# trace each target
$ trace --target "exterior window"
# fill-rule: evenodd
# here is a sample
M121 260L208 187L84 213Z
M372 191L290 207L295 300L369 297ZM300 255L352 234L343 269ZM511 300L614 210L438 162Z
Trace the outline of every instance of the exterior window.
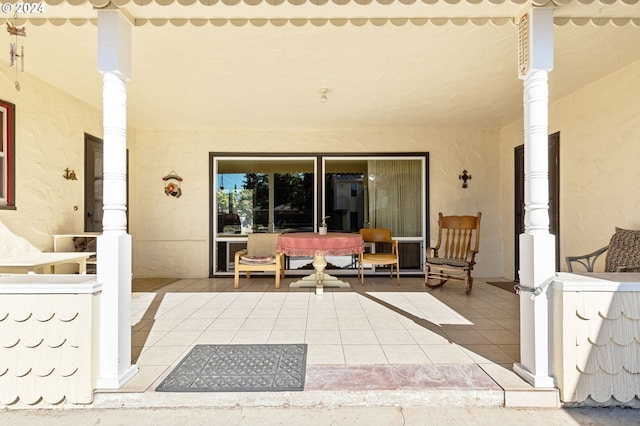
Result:
M304 162L294 162L283 159L277 161L254 158L250 160L238 159L232 160L220 159L217 164L215 192L217 208L217 235L222 236L244 235L255 232L281 232L312 231L314 218L314 164L311 159Z
M11 208L15 206L15 184L14 180L15 160L14 156L15 148L15 105L4 101L0 100L0 131L2 140L0 148L0 208Z

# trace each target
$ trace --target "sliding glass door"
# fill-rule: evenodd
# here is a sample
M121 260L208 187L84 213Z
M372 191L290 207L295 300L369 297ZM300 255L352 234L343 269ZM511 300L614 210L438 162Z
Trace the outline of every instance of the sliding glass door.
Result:
M357 232L362 228L389 228L394 239L400 240L400 271L422 271L423 264L422 253L427 234L426 222L427 170L427 156L377 156L341 157L328 156L324 158L324 185L323 210L328 219L329 230L348 232ZM383 250L390 248L378 246L372 249ZM378 268L386 271L387 267Z
M246 246L246 234L256 232L315 232L322 217L327 217L329 232L358 232L360 228L378 227L389 228L393 236L401 242L401 272L422 272L424 244L428 236L427 222L428 154L386 155L332 155L304 156L287 155L251 156L219 154L211 154L211 276L233 272L233 254ZM327 258L332 273L355 273L356 259L351 256ZM311 258L286 258L288 271L311 269ZM366 273L381 272L372 269Z

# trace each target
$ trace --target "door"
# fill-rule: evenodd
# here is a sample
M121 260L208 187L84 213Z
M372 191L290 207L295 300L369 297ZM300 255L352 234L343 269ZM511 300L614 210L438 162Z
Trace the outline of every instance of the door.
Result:
M103 200L103 140L85 133L85 213L84 228L85 232L102 232Z
M559 207L559 136L559 132L549 136L548 141L548 147L549 151L548 158L549 202L549 232L555 236L556 266L556 270L560 271ZM516 281L519 281L519 235L524 233L525 200L524 195L524 145L519 145L514 150L514 174L515 178L514 193L514 210L515 224L514 235L515 233L514 244L515 267L514 276Z

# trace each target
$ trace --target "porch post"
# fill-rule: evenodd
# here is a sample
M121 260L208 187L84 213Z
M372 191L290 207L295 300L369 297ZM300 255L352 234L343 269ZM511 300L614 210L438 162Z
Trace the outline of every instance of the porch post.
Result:
M127 189L126 160L126 81L130 78L131 64L131 25L117 9L98 10L98 69L103 75L103 135L104 139L103 222L103 234L98 236L97 279L102 285L100 324L100 365L97 389L118 389L137 372L137 366L131 364L131 236L127 234L126 201Z
M553 67L553 10L548 8L531 8L519 18L519 77L524 80L523 101L524 105L525 199L525 232L519 236L520 250L520 347L521 354L520 363L514 365L514 371L535 387L554 387L550 369L550 334L548 282L555 274L555 237L549 233L548 146L548 73Z

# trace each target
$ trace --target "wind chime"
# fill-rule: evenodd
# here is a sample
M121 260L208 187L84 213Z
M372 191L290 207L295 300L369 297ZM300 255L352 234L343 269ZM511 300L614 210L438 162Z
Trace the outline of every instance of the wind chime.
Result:
M17 13L14 16L14 23L7 22L7 31L10 35L15 37L14 43L10 43L9 61L11 66L16 65L16 78L14 84L16 90L20 91L20 85L18 79L18 71L24 72L24 45L20 43L19 37L26 37L26 30L24 26L19 28L16 26L17 20ZM18 67L18 60L20 64Z

